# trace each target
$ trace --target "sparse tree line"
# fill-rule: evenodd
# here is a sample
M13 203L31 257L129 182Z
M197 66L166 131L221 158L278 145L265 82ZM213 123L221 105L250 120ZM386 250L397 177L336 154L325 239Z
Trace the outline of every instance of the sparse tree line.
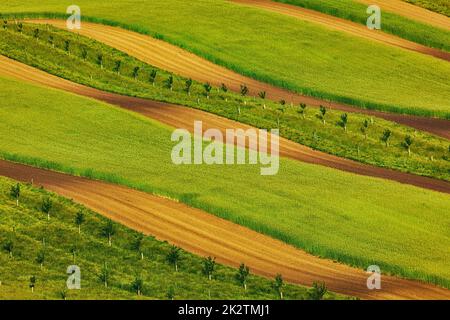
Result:
M166 253L166 261L168 265L172 266L175 272L179 272L180 264L182 261L182 250L173 244ZM213 281L217 270L216 258L209 256L202 260L201 268L201 272L209 281ZM248 289L248 282L250 275L250 268L242 262L236 272L234 278L237 284L243 288L245 293ZM116 225L109 219L102 224L99 233L105 240L110 248L113 244L113 238L117 231ZM143 233L138 233L130 240L129 247L136 252L139 260L145 260L144 248L145 237ZM99 281L106 289L110 286L112 274L114 270L109 266L107 262L104 262L97 276ZM34 261L42 271L48 259L48 254L46 249L47 243L44 236L42 239L42 247L37 252ZM43 196L39 205L39 208L46 218L49 224L51 214L54 209L53 201L49 196ZM79 236L83 237L82 227L86 222L86 216L84 210L80 209L74 216L73 223ZM141 276L137 275L129 285L130 290L139 296L145 294L144 286L145 282ZM281 274L277 274L272 283L273 290L279 298L283 299L285 283ZM313 287L308 293L308 298L321 299L327 291L324 284L318 285L314 283ZM7 253L13 260L17 241L11 237L3 241L2 246L3 251ZM16 207L20 205L21 195L21 184L17 183L10 187L10 196L15 202ZM68 249L68 253L71 257L71 263L76 264L79 251L78 245L71 245ZM38 283L38 276L32 275L29 279L29 287L33 293ZM172 285L168 290L166 297L171 300L175 299L175 290ZM67 299L67 290L62 290L59 294L62 299ZM316 286L320 287L322 294L318 293ZM15 227L12 232L15 233Z

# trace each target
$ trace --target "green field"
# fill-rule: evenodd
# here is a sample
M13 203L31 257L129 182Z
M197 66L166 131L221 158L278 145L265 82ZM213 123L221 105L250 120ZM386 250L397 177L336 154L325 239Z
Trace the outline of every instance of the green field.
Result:
M180 0L160 0L144 1L130 5L128 1L120 0L114 2L114 8L106 1L79 0L78 4L82 8L84 17L96 21L122 26L158 37L187 49L214 62L251 77L295 91L310 95L357 105L361 107L445 118L450 118L450 66L447 62L427 56L387 46L326 29L310 23L257 9L243 7L223 1L203 0L188 2ZM5 15L9 13L21 13L25 16L34 16L23 12L40 12L41 16L63 16L69 1L28 1L25 6L22 1L13 0L0 5L0 11ZM130 12L124 18L123 12Z
M0 177L0 282L0 299L62 299L61 293L65 288L67 277L66 271L67 267L74 264L81 268L81 290L66 290L67 299L168 299L168 293L173 289L174 299L277 299L277 293L273 288L270 280L252 276L248 278L248 288L246 292L235 279L236 270L218 264L211 281L203 273L203 259L181 250L178 273L167 261L167 256L171 249L169 244L158 241L151 237L145 237L139 250L134 244L138 233L116 223L111 248L102 232L108 221L101 216L69 200L28 185L21 185L21 194L18 208L15 199L10 197L10 189L16 182ZM289 285L283 290L287 299L309 299L307 288ZM40 209L44 198L50 198L53 204L50 214L50 221ZM141 297L133 289L132 284L136 277L140 277L144 283ZM81 235L75 222L76 214L81 211L84 215L84 221L81 226ZM100 277L105 264L110 272L106 287ZM9 241L13 242L12 259L3 246ZM34 294L29 287L31 275L37 278ZM43 267L37 258L40 252L44 252ZM329 293L324 298L331 299L342 297ZM76 249L74 262L72 248Z
M450 181L450 159L449 142L415 130L379 119L357 114L349 114L346 132L342 126L341 119L343 112L327 111L325 124L317 117L319 113L318 109L309 107L305 108L305 117L298 113L301 107L280 104L249 97L245 98L238 94L212 89L208 100L205 96L205 90L202 84L194 82L189 96L185 90L186 79L175 76L172 90L164 87L166 81L171 74L154 68L98 42L61 30L46 26L24 24L21 34L16 30L18 26L10 25L8 31L0 31L0 53L64 78L104 90L190 106L255 126L265 128L276 128L280 119L281 135L299 143L333 154L370 164L437 178ZM388 149L380 139L387 128L393 133ZM407 135L413 136L412 154L410 157L403 143ZM152 70L158 70L154 87L149 81ZM367 138L361 130L365 121L370 122L367 132ZM133 70L137 65L139 69L136 82L133 76ZM117 60L121 62L119 71L120 75L114 72ZM65 41L70 41L69 50L65 50ZM98 61L98 55L102 55L102 68ZM38 39L34 38L35 30L39 30ZM87 56L83 60L83 50Z
M0 110L0 118L4 120L0 130L0 151L3 158L122 184L161 195L165 195L295 245L312 253L364 268L372 264L378 264L385 273L390 272L450 287L449 252L450 199L447 195L382 180L358 176L322 167L281 159L279 175L261 177L259 166L250 165L224 166L174 166L169 157L174 143L170 142L171 129L133 113L77 96L2 79L0 83L0 97L3 106Z
M435 12L443 14L449 17L450 17L450 4L448 0L403 0L405 1L425 8L429 10L435 11Z
M437 48L446 51L450 51L450 32L439 28L406 18L391 12L382 11L382 31L387 32L406 39L428 46ZM323 0L319 1L315 0L274 0L276 1L295 5L314 10L365 25L369 16L366 12L368 5L359 3L352 0Z

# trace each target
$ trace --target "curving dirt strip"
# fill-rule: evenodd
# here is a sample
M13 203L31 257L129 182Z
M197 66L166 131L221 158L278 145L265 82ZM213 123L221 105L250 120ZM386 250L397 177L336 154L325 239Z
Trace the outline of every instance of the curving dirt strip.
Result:
M428 47L387 33L374 30L369 30L367 27L357 23L308 9L293 5L267 0L229 0L232 2L260 8L293 17L303 20L319 24L328 28L345 32L354 36L362 37L368 39L409 50L436 57L450 62L450 53Z
M17 164L0 160L0 175L24 182L30 182L78 202L105 216L129 227L155 237L160 240L165 240L197 255L217 257L218 262L234 267L243 262L249 266L252 273L272 278L279 272L290 283L310 286L315 281L325 281L328 288L332 291L365 299L450 299L450 290L417 281L413 281L382 275L382 290L368 290L366 285L367 275L364 271L327 260L315 257L282 242L177 202L124 187Z
M401 15L407 18L418 21L441 28L446 30L450 30L450 18L446 17L446 16L406 2L399 0L355 0L355 1L370 5L374 4L379 6L383 10L389 11L396 14Z
M304 96L243 76L225 68L221 67L171 44L145 35L115 27L98 24L83 22L80 34L97 40L137 58L156 67L202 82L208 82L215 86L219 86L224 82L232 91L240 92L240 85L245 84L249 87L251 94L256 96L259 91L266 91L268 99L278 101L283 99L289 102L298 103L302 102L314 106L325 105L333 109L341 110L345 112L356 112L378 117L405 125L443 137L450 140L450 121L441 119L398 114L362 109L348 105L333 102L329 102L316 98ZM65 21L59 20L28 20L34 23L48 23L60 28L66 28Z
M131 97L105 92L78 84L69 81L46 73L42 71L0 55L0 74L44 86L60 89L115 105L141 114L173 127L186 129L192 132L194 120L202 120L204 129L215 128L222 130L225 135L226 128L235 128L250 129L250 126L212 114L191 108L139 98ZM280 138L280 156L308 163L321 165L357 174L387 179L428 189L450 194L450 182L430 178L372 166L363 164L353 161L324 153L296 143L287 139Z

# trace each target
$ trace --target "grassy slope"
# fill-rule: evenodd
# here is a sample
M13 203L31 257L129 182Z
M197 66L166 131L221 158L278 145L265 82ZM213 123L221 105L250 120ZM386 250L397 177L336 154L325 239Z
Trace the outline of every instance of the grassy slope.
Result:
M59 76L104 90L182 104L208 111L258 127L268 128L277 126L278 109L281 105L266 101L267 109L263 109L264 100L247 98L247 105L244 105L242 96L232 93L225 94L212 90L210 99L205 98L202 84L194 83L190 97L184 90L185 79L176 77L173 91L162 87L169 74L159 69L155 87L149 83L149 75L153 68L100 43L68 32L52 28L48 32L45 27L25 24L21 33L14 31L15 27L10 26L8 32L0 31L0 53ZM305 120L296 112L299 108L289 106L281 117L281 134L292 140L326 152L371 164L443 179L450 180L450 154L448 148L448 141L379 119L374 119L374 123L368 130L367 140L360 130L363 122L367 117L350 113L347 133L339 124L341 113L332 111L328 112L325 126L316 116L319 111L315 108L307 108ZM402 144L406 134L414 137L413 154L410 158ZM388 128L394 133L387 153L384 143L380 141L383 131ZM136 65L140 67L138 82L132 78L132 71ZM115 62L121 60L120 76L114 72ZM70 40L70 55L64 51L65 40ZM97 57L100 52L103 57L103 70L98 64ZM81 57L82 48L87 49L88 56L85 62ZM40 31L38 41L33 37L34 31L38 26ZM55 48L47 42L51 35ZM241 115L236 111L239 104Z
M10 239L14 241L13 259L4 250L0 253L0 299L59 299L67 279L66 270L69 265L75 264L81 268L81 290L67 290L68 299L134 299L138 297L130 286L137 274L144 280L143 299L166 299L170 287L174 288L175 299L209 299L209 288L213 299L277 299L276 292L272 289L270 280L252 276L249 280L248 292L244 291L234 279L237 270L219 265L211 282L202 272L202 259L186 252L182 252L178 273L166 261L166 256L170 249L170 245L148 237L144 238L142 249L145 260L141 260L140 253L131 246L137 233L123 226L116 224L116 233L113 237L113 246L109 247L107 241L101 231L107 220L101 216L69 200L30 186L21 185L22 193L19 207L16 207L15 200L10 198L9 191L14 181L0 177L0 246ZM301 287L289 285L286 289L286 299L307 299L307 290ZM53 200L50 222L40 209L43 197L49 197ZM108 290L98 277L106 261L111 273ZM75 216L82 209L85 215L85 221L82 226L82 235L78 235L78 228L75 224ZM29 279L33 274L38 278L34 295L28 287ZM43 249L45 253L45 260L42 270L36 260L37 255ZM76 258L74 263L70 250L74 245L77 249ZM335 294L329 294L326 298L335 298Z
M8 138L0 140L0 150L3 157L36 165L124 184L146 191L166 195L305 249L310 252L365 268L371 264L379 264L384 271L422 279L450 287L450 274L446 264L448 260L450 198L446 195L386 181L358 176L330 169L281 159L279 175L273 176L260 176L259 166L174 166L170 159L172 144L170 140L171 130L136 114L90 100L52 90L47 90L2 79L0 98L4 106L0 110L0 118L6 120L0 128L0 135Z
M124 0L115 1L113 9L107 1L80 0L78 4L83 7L83 15L101 18L104 23L119 24L137 31L157 36L243 74L299 92L328 99L354 104L363 107L432 116L450 118L450 65L441 60L353 37L292 18L256 9L238 6L224 1L203 0L192 2L180 0L156 0L136 3L131 6ZM52 11L62 16L69 2L52 0L45 3L36 0L28 1L25 7L21 1L13 0L0 6L1 12L37 12ZM122 12L131 12L125 18Z
M450 51L450 32L436 27L412 20L390 12L382 12L382 31L387 32L406 39L428 46L448 51ZM274 0L276 1L296 5L335 16L365 25L369 16L366 12L368 6L351 0L323 0L319 1L313 0Z
M425 8L435 12L443 14L449 17L450 17L450 4L448 0L403 0L405 1Z

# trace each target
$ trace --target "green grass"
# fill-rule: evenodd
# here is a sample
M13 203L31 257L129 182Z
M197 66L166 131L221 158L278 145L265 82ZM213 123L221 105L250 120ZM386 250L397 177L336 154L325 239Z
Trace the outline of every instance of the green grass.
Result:
M133 248L133 242L138 233L119 224L115 224L116 233L112 236L112 247L102 233L102 228L107 224L107 219L69 200L43 190L22 184L19 207L10 196L10 187L15 185L15 181L0 177L0 282L0 299L61 299L60 292L65 289L67 267L74 264L81 268L81 290L67 290L67 299L167 299L167 294L172 286L176 299L209 299L209 289L211 293L211 299L276 299L277 295L268 279L254 276L250 276L247 293L235 280L236 270L219 264L211 282L202 272L203 259L182 250L178 273L165 259L171 247L168 243L155 240L153 237L145 237L140 252ZM285 289L286 299L308 299L307 289L299 286L288 285ZM130 285L138 274L144 280L143 296L138 297ZM50 212L50 221L40 208L42 201L48 197L52 200L53 206ZM110 272L109 287L105 288L99 276L106 262ZM79 234L75 220L76 214L81 210L86 217ZM7 240L12 240L14 244L12 259L3 247ZM29 287L29 278L34 275L37 279L35 291L33 294ZM36 258L40 251L46 252L42 270ZM75 262L71 252L71 247L76 247ZM343 298L329 293L327 299ZM141 251L145 259L141 261Z
M450 17L450 4L448 0L405 0L403 1L408 2L425 8L432 11L443 14L449 17Z
M114 8L108 2L80 0L78 4L83 10L83 19L120 26L163 39L240 73L293 91L325 99L348 103L359 107L427 116L434 116L450 119L450 66L447 62L431 57L387 46L326 29L314 24L262 10L244 7L223 1L201 0L193 2L178 0L164 0L142 1L132 5L123 0L114 1ZM13 0L0 5L2 15L64 17L65 8L70 2L53 0L44 2L35 0L27 2L26 7L21 1ZM122 13L129 12L129 16Z
M382 11L382 31L431 47L437 48L446 51L450 51L450 32L439 28L406 18L391 12ZM323 0L319 1L313 0L274 0L276 1L295 5L314 10L348 20L361 24L366 25L368 16L366 12L368 5L359 3L352 0Z
M3 123L0 127L0 153L3 158L43 167L118 183L145 191L170 197L304 249L311 253L363 268L373 264L379 265L384 273L392 273L450 287L449 252L450 199L448 195L383 180L359 176L323 167L282 159L278 176L261 176L259 166L250 165L222 166L195 165L174 166L169 158L174 143L170 141L171 129L134 113L59 91L41 88L2 78L0 82L2 107L0 113Z
M258 127L265 128L273 128L278 126L278 117L280 117L281 135L292 140L319 150L365 163L446 180L450 180L450 163L449 142L415 130L376 118L371 119L375 122L369 126L367 140L361 130L362 124L368 117L357 114L350 114L346 133L340 124L341 112L328 111L325 125L317 117L318 109L307 107L305 119L298 112L299 106L285 106L283 114L279 109L281 104L252 98L244 98L239 94L219 92L214 88L209 99L205 98L203 84L194 83L190 97L184 90L186 79L175 76L173 91L163 87L169 74L159 69L154 87L149 81L149 75L154 68L98 42L50 27L24 24L22 34L15 32L16 26L10 26L8 31L0 31L0 53L61 77L104 90L190 106ZM393 135L390 148L386 148L380 138L386 129L392 130ZM414 142L412 148L413 153L410 157L402 144L407 135L413 136ZM135 65L141 68L136 82L132 75ZM120 75L113 71L116 61L121 61ZM98 54L103 56L103 70L98 63ZM70 40L69 53L65 51L65 40ZM35 29L39 29L39 41L33 37ZM83 48L87 54L86 60L82 59ZM53 45L47 41L53 36Z

